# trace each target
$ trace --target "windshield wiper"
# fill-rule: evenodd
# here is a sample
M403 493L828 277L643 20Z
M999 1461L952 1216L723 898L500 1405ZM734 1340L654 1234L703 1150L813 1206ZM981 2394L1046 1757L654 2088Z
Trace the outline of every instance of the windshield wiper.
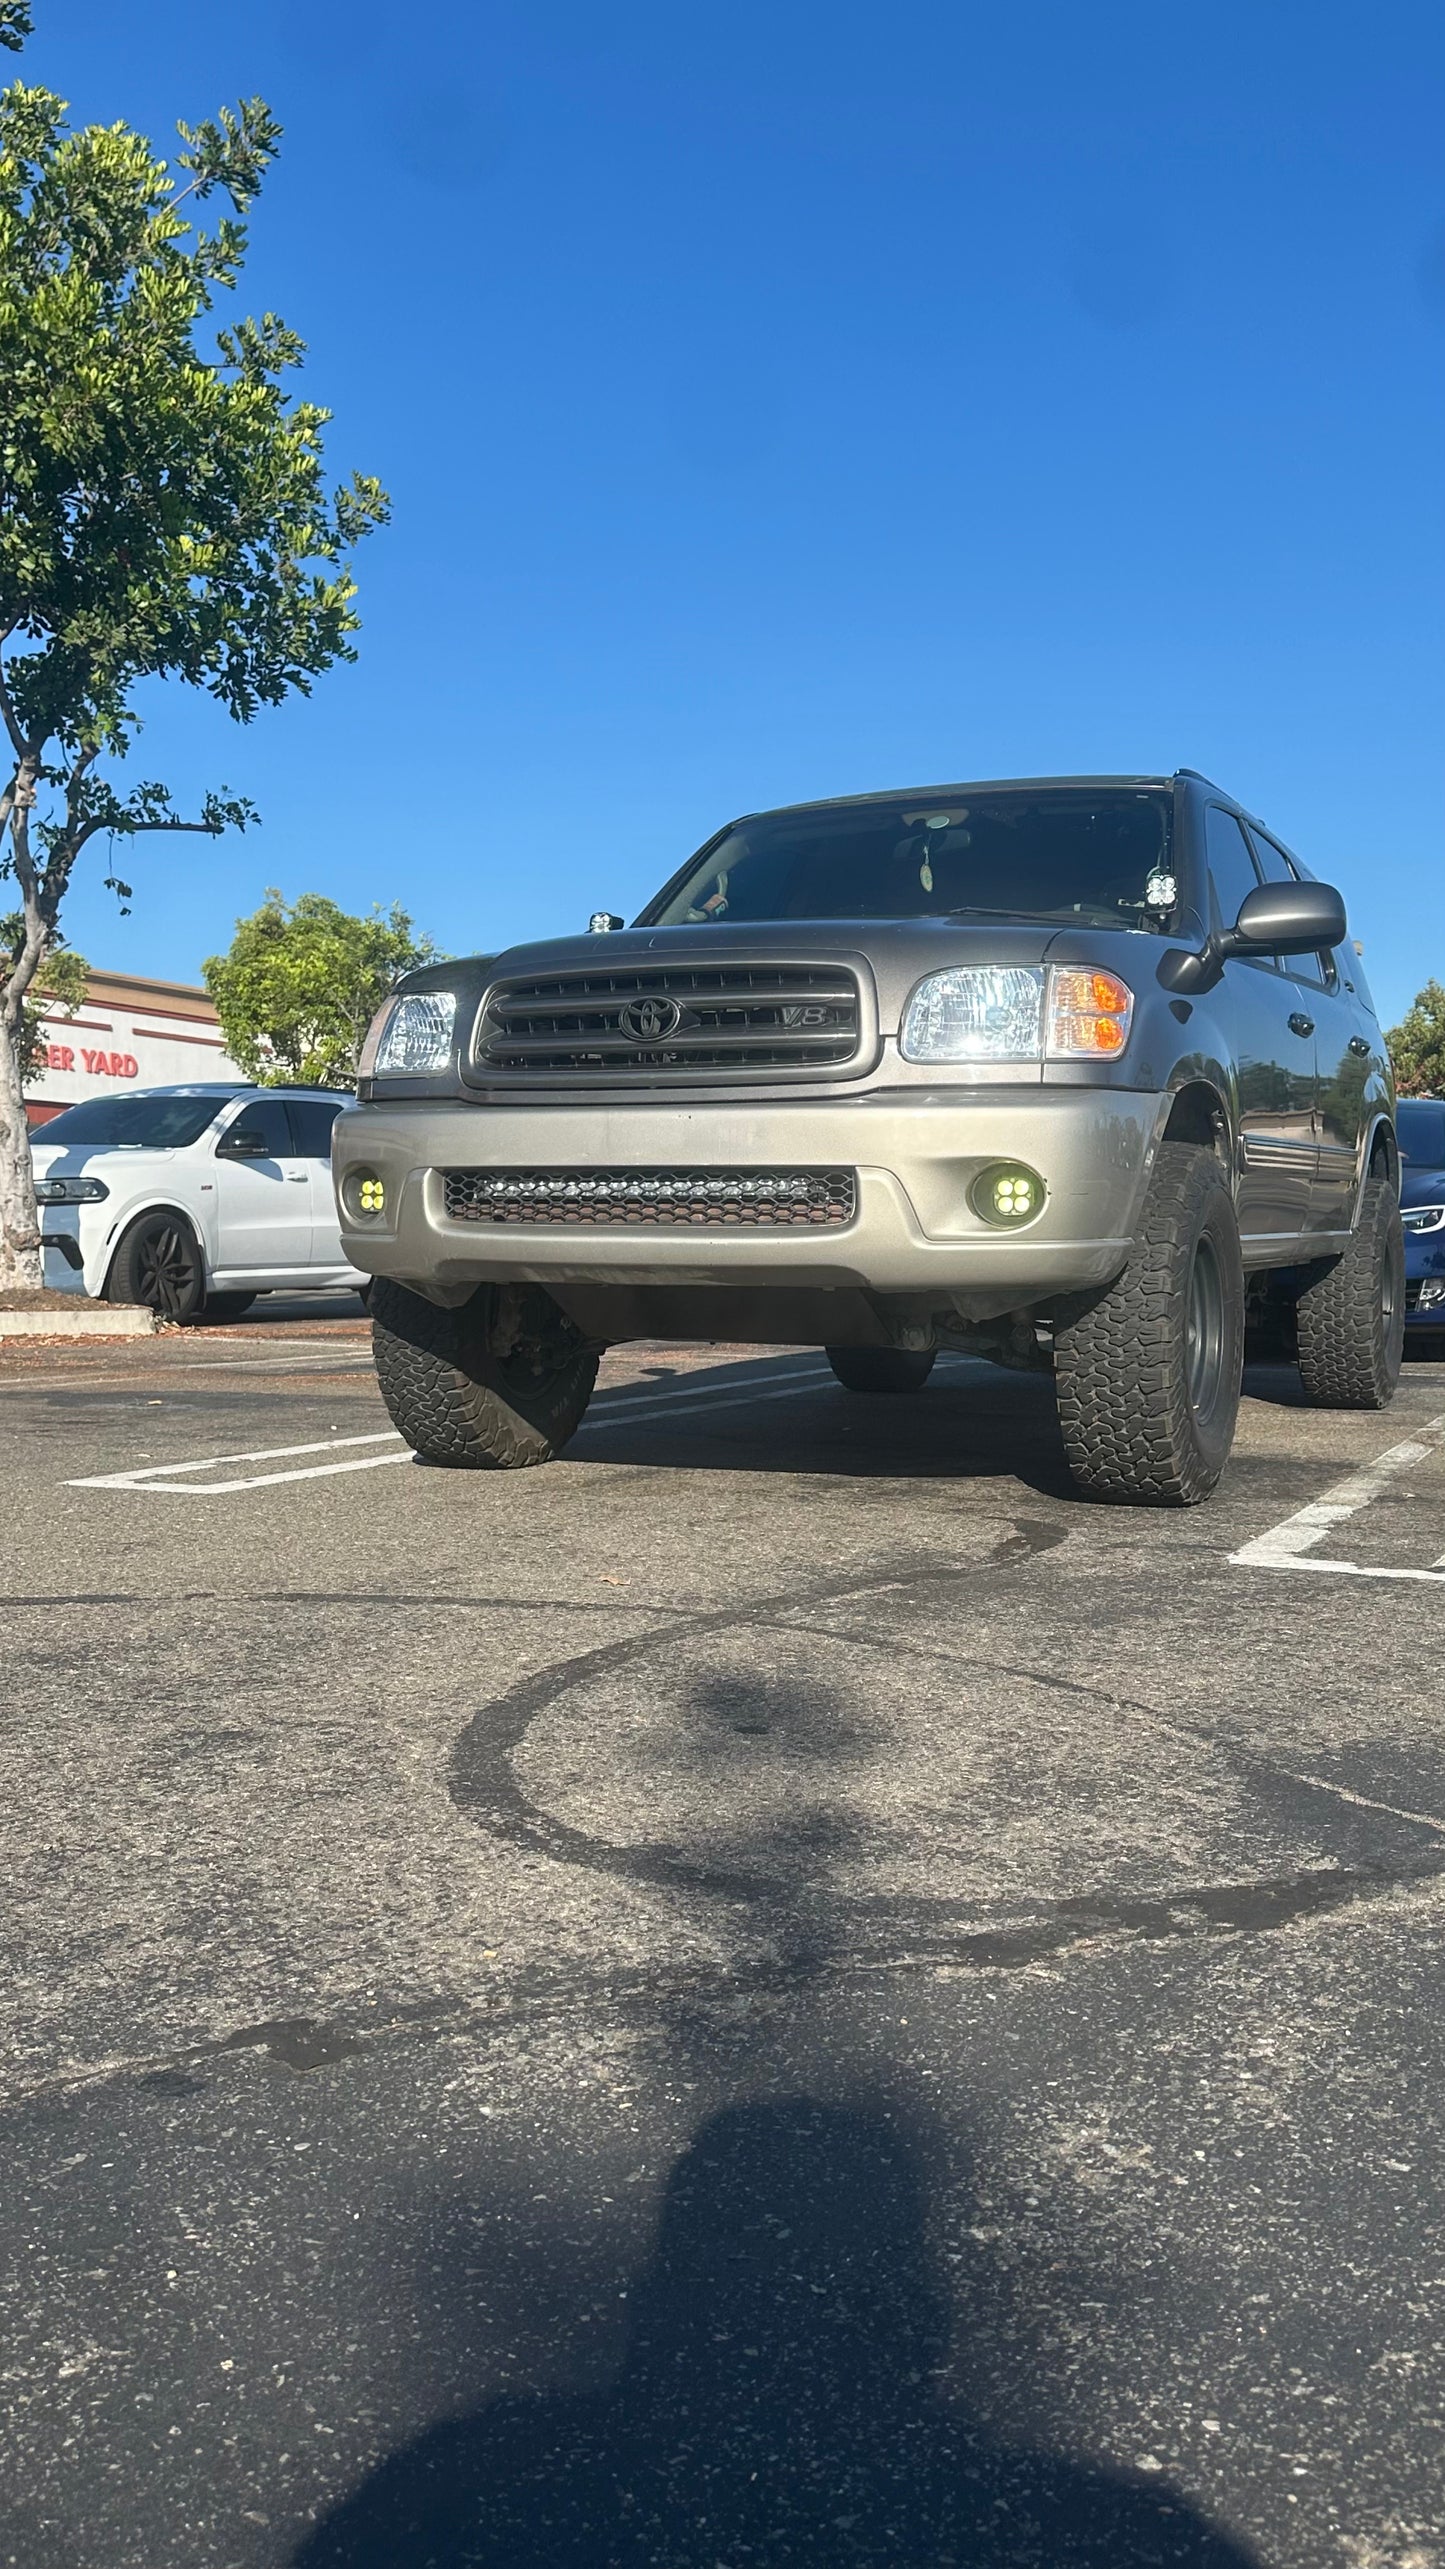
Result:
M1022 925L1053 924L1084 927L1116 926L1121 923L1114 917L1104 918L1088 915L1081 909L1029 910L969 905L934 914L953 920L967 920L971 918L994 918L1012 921Z
M933 914L957 920L988 917L1013 921L1026 925L1041 921L1057 920L1061 914L1044 912L1028 912L1016 907L991 907L987 905L964 905L964 906Z

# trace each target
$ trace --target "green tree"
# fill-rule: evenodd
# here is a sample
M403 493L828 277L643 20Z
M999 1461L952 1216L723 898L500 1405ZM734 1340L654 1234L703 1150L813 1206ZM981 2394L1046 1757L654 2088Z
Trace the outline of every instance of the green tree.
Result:
M263 1083L354 1087L361 1047L372 1016L403 973L438 957L429 939L416 937L410 917L399 907L362 916L348 914L324 895L304 894L291 906L270 889L260 909L239 921L228 953L208 959L202 969L232 1056L247 1075Z
M133 700L145 679L168 678L208 692L243 724L354 652L353 547L388 514L381 486L366 477L328 488L322 452L328 412L293 398L285 381L304 345L273 313L201 335L217 296L236 287L247 244L242 221L277 151L280 127L257 98L181 134L173 166L122 124L70 130L59 98L18 81L0 93L0 717L12 756L0 769L0 874L12 878L19 904L0 936L0 1287L38 1287L41 1257L21 1088L36 984L63 941L60 912L77 861L97 833L113 843L107 882L125 901L113 844L153 832L217 833L255 818L245 798L213 791L188 815L156 780L121 789L115 774L139 728ZM30 29L27 0L0 0L0 41L14 51ZM216 194L233 208L202 233L188 215Z
M1400 1093L1409 1096L1445 1096L1445 987L1433 977L1420 991L1400 1025L1389 1032L1386 1039Z

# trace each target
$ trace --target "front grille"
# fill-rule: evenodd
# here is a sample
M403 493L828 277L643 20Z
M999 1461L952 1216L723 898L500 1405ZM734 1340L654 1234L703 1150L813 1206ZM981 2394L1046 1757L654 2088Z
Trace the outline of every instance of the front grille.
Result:
M828 1072L855 1064L863 1034L857 975L845 965L721 962L588 970L500 983L489 994L477 1026L473 1056L477 1066L510 1079L566 1075L650 1082L699 1074L767 1075Z
M805 1169L679 1170L659 1169L569 1170L464 1169L443 1171L446 1212L451 1219L484 1224L607 1228L712 1227L837 1227L852 1220L857 1196L854 1171Z

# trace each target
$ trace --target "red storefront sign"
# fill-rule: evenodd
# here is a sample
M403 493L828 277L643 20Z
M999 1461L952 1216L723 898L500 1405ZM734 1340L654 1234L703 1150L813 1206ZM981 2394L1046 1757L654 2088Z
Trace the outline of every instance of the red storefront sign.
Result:
M110 1052L80 1047L80 1058L86 1073L91 1076L133 1080L137 1078L139 1066L136 1057L130 1053ZM69 1046L49 1043L45 1052L45 1065L50 1071L71 1072L75 1069L76 1049Z

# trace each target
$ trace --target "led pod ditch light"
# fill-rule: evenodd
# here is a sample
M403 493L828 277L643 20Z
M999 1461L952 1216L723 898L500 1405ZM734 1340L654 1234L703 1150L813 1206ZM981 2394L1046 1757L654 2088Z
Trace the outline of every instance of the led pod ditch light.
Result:
M980 1171L969 1191L969 1202L981 1219L999 1228L1017 1228L1033 1220L1044 1204L1047 1192L1042 1177L1022 1163L998 1162Z
M1122 1052L1128 1040L1134 1004L1133 992L1117 975L1090 967L1056 965L1047 967L955 967L929 976L913 990L903 1017L899 1048L905 1059L922 1063L1011 1062L1113 1058Z

